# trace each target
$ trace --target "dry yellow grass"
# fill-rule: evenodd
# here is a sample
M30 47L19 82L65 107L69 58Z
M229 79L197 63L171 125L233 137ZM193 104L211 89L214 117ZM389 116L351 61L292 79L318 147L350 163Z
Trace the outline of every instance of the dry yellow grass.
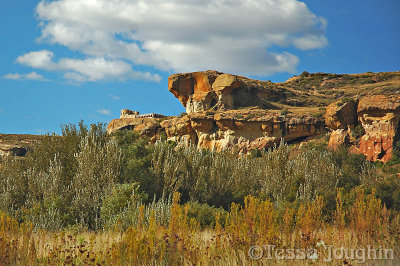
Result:
M217 222L214 227L201 230L197 221L188 217L188 205L179 205L179 194L175 194L171 210L172 214L168 228L155 223L154 213L148 224L140 223L124 232L113 231L97 232L82 232L70 230L58 232L33 231L31 225L21 224L3 214L0 218L0 265L156 265L262 265L266 264L283 265L307 265L311 263L318 265L326 263L332 251L342 247L346 250L364 250L368 247L378 250L393 249L394 253L387 253L383 260L371 260L365 258L350 256L339 259L333 258L332 263L337 264L362 262L392 265L398 263L400 220L399 216L389 219L390 213L373 194L366 196L361 189L357 195L355 203L350 209L344 211L342 193L338 190L337 201L337 209L334 221L326 223L323 219L322 209L324 204L323 199L319 197L313 202L306 204L301 204L297 211L288 206L281 215L270 201L255 198L250 196L246 197L244 206L233 204L230 212L223 222L217 214ZM280 259L275 252L269 253L276 248L283 249L287 259ZM294 258L290 252L297 249L315 253L296 254ZM256 248L261 248L261 254L256 252Z

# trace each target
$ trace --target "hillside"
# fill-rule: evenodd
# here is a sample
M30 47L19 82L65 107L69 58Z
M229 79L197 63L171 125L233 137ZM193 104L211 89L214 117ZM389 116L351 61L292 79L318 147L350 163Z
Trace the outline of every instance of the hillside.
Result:
M10 155L15 156L24 156L29 148L36 143L42 140L44 136L37 135L15 134L0 134L0 156Z

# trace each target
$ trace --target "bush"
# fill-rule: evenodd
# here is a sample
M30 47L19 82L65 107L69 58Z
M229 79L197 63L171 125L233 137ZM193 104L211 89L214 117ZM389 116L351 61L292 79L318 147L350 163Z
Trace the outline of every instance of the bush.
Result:
M146 192L151 199L155 195L159 198L162 194L162 184L154 183L154 174L152 168L152 160L153 146L149 144L149 138L139 137L138 132L128 131L118 131L114 136L122 152L122 165L120 183L132 183L136 182L140 185L141 191Z
M376 196L381 199L384 204L385 204L387 208L392 209L396 209L394 210L400 211L400 181L399 179L396 175L395 177L390 177L385 179L378 182L374 187L376 187Z
M319 113L321 112L317 113L313 113L312 116L315 118L322 118L324 115L324 113Z
M219 223L223 226L225 221L226 215L226 211L222 208L218 208L212 207L207 204L201 204L197 202L188 202L187 204L189 207L188 216L189 218L193 218L199 223L202 228L209 227L214 227L216 223L216 218L218 213L220 218Z
M131 205L140 204L145 201L146 197L147 196L140 193L139 188L140 186L136 183L132 183L128 184L118 184L114 186L110 194L106 195L103 201L101 209L101 217L104 222L108 227L114 224L118 214L122 212Z
M29 221L39 228L56 229L77 223L90 228L96 228L101 227L100 210L103 198L111 189L114 183L118 181L120 174L121 153L116 142L109 138L106 133L105 126L101 124L92 125L88 128L81 122L78 129L75 125L67 125L62 128L62 136L49 135L41 142L37 144L24 160L20 161L14 160L1 170L0 177L0 209L14 215L19 219Z
M365 131L362 125L361 124L357 124L359 125L355 126L351 133L354 138L358 138L362 137L365 133Z

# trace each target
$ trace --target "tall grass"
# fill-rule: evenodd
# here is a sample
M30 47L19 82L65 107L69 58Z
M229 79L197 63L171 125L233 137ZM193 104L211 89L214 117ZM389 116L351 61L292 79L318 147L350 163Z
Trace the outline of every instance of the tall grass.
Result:
M215 225L206 229L201 229L196 219L189 217L190 204L180 204L180 194L175 192L170 209L170 218L167 226L158 218L152 210L146 223L144 211L145 206L139 207L138 222L122 233L112 231L102 232L85 232L61 231L54 234L42 230L39 234L32 231L32 226L24 224L20 225L14 220L3 214L0 217L0 239L1 243L0 264L46 265L61 264L89 265L100 264L114 265L173 264L227 264L280 263L279 259L263 257L254 261L248 254L249 248L255 245L260 246L274 245L277 247L289 249L300 248L317 250L319 254L325 254L327 244L339 248L357 248L371 246L375 248L388 248L398 252L399 239L396 230L400 228L398 216L389 219L390 213L373 194L365 196L361 190L357 195L355 204L347 210L350 214L347 223L326 223L320 218L324 200L319 197L310 202L301 204L296 212L287 207L282 216L269 200L263 200L250 196L245 197L245 205L238 205L234 203L223 226L218 213ZM313 258L314 263L323 263L324 256ZM298 260L290 263L303 264L309 261ZM344 259L333 263L353 263ZM340 191L336 199L339 203ZM378 224L374 223L378 219Z

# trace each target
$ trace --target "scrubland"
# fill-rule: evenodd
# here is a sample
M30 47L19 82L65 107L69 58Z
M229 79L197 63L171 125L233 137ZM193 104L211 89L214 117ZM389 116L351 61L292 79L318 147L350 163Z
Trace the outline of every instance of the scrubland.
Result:
M324 264L331 248L361 250L368 248L393 251L385 261L380 257L362 259L353 254L331 261L332 265L361 262L396 265L399 257L400 219L400 181L397 175L398 168L397 156L387 165L367 162L362 155L349 154L345 149L334 151L327 150L324 138L302 146L281 144L267 151L254 151L245 157L234 150L217 152L196 149L192 147L181 147L162 139L153 144L129 131L122 131L112 136L107 135L103 124L85 126L82 122L78 125L65 125L62 129L62 137L48 136L34 146L23 160L1 158L0 176L0 265L129 265L200 264L207 265ZM267 249L272 246L285 251L283 257L272 255ZM291 250L305 250L293 257Z

